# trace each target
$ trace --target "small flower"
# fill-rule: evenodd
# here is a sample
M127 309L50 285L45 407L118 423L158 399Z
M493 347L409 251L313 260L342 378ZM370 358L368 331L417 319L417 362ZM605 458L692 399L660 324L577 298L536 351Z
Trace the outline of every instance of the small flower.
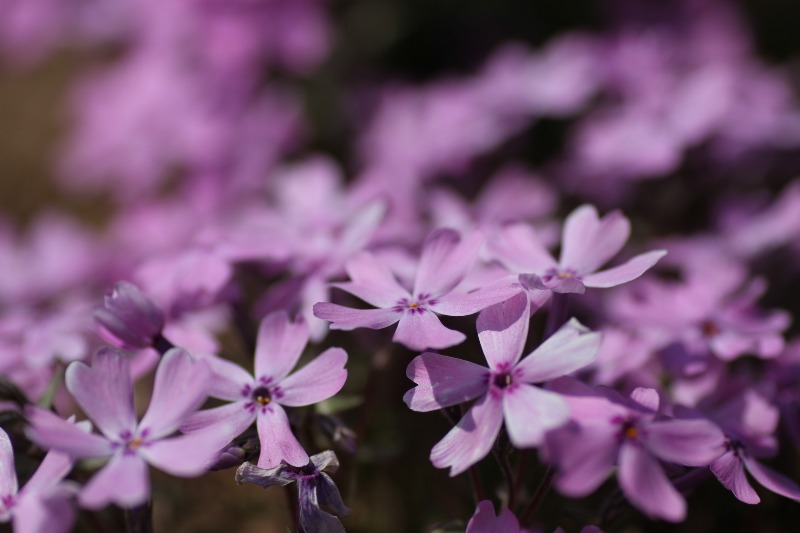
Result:
M284 486L294 482L298 483L299 510L299 520L304 532L344 533L345 529L337 517L346 516L350 511L344 504L338 489L328 473L335 473L339 466L338 459L333 451L327 451L311 456L307 464L300 467L284 464L268 469L260 468L250 463L243 463L236 472L236 480L237 484L252 483L265 488L272 486ZM322 510L321 505L332 509L336 516Z
M161 335L165 320L163 311L155 304L136 286L124 281L117 283L110 295L105 296L104 305L94 310L94 316L103 337L109 342L121 348L130 349L146 348L153 346Z
M347 360L347 353L340 348L330 348L300 370L290 375L309 339L308 327L302 319L292 323L284 312L276 312L267 316L260 325L256 347L254 376L235 364L213 356L205 358L215 375L209 395L232 403L193 414L182 426L183 431L211 431L230 441L255 421L261 443L258 465L263 468L275 468L283 461L298 467L308 463L308 456L292 432L284 406L296 407L309 405L325 400L338 392L346 382L347 372L343 367Z
M165 354L158 367L150 406L140 422L136 421L133 398L133 390L127 355L113 348L102 348L95 353L91 367L81 362L73 362L66 371L66 386L81 408L102 432L102 436L85 432L48 411L33 407L26 412L31 425L28 430L29 437L40 445L66 453L75 458L109 458L109 462L92 478L79 495L79 503L86 508L98 508L112 502L127 508L146 502L150 492L147 463L173 475L191 477L203 473L208 462L221 447L223 443L207 434L171 437L183 420L201 404L206 397L210 373L205 363L196 361L184 350L175 348Z
M440 468L451 467L451 475L459 474L484 457L490 451L504 420L511 442L518 447L531 447L540 444L546 432L567 422L569 418L569 407L561 396L532 385L568 374L590 363L598 351L601 336L590 331L573 319L565 325L524 359L519 362L527 336L530 312L526 293L519 293L507 301L488 308L479 315L477 325L479 339L489 365L489 369L470 362L429 352L416 357L409 365L406 375L418 385L406 393L404 400L413 411L429 411L454 405L476 398L476 402L456 426L431 451L433 465Z

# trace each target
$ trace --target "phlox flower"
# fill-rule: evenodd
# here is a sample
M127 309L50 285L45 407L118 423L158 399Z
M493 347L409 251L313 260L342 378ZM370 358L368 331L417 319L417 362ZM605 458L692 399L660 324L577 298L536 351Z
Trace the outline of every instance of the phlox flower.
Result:
M15 470L12 444L6 432L0 429L0 522L12 521L15 533L61 533L69 531L75 519L75 512L70 499L75 495L75 488L61 482L71 469L73 462L71 458L65 454L54 451L48 453L34 474L20 490Z
M308 325L302 320L291 322L285 312L276 312L267 316L260 325L256 347L254 376L235 364L213 356L204 358L214 373L209 396L231 401L229 404L193 414L181 428L188 432L212 432L228 442L255 422L261 443L258 466L262 468L275 468L283 461L300 468L308 463L309 457L292 432L284 406L295 407L310 405L325 400L338 392L346 381L347 371L343 368L348 356L342 348L329 348L314 360L293 374L288 375L297 363L309 339Z
M467 525L466 533L522 533L518 520L508 508L503 508L499 515L495 516L494 509L492 502L488 500L482 500L478 505L474 514Z
M449 347L463 342L466 337L460 332L449 329L442 325L437 315L466 316L511 297L519 288L514 289L502 280L466 294L455 289L462 282L476 260L483 238L481 234L476 232L463 239L455 230L440 229L431 233L425 241L415 279L413 290L409 291L398 283L390 269L366 251L347 262L346 269L352 281L332 284L360 298L379 309L354 309L326 302L314 305L314 315L332 322L331 329L351 330L359 328L381 329L399 323L393 340L413 350Z
M565 375L585 366L593 360L599 348L600 334L593 333L573 319L520 362L528 331L530 307L526 293L519 293L513 298L485 309L479 316L477 322L478 334L489 368L470 362L438 354L427 352L415 358L408 367L407 374L418 386L405 393L404 400L413 411L429 411L455 405L478 397L476 402L454 428L431 451L431 460L437 468L451 467L450 474L454 476L464 471L484 457L492 447L504 421L512 444L517 447L532 447L541 443L546 432L567 422L569 418L569 407L561 396L532 385Z
M621 265L605 270L597 270L620 251L630 236L630 221L617 210L599 218L596 208L590 205L581 205L566 218L562 234L561 251L558 261L551 255L531 227L525 224L513 224L501 229L489 244L494 256L511 270L520 274L520 282L528 288L551 291L558 293L584 293L586 287L609 288L631 281L639 277L667 253L663 250L657 250L638 255Z
M73 362L66 371L66 386L81 408L101 431L102 435L88 433L48 411L33 407L26 412L30 425L28 435L35 442L45 447L65 453L75 458L109 458L108 463L88 482L79 495L79 503L86 508L98 508L113 502L124 507L132 507L145 502L149 496L150 486L147 469L148 463L173 475L191 477L204 473L204 466L221 446L220 441L205 434L172 437L182 421L206 399L210 371L205 363L196 361L184 350L175 347L164 355L157 369L150 406L141 421L137 422L134 407L133 388L127 355L115 349L107 347L96 351L91 367L82 362Z

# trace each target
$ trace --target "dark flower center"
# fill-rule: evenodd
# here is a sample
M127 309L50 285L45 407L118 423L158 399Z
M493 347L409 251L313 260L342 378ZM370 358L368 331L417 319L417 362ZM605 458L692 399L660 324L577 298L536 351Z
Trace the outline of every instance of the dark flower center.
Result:
M502 389L506 388L512 384L512 376L508 373L501 373L503 374L498 374L494 376L494 385Z
M269 388L262 386L255 388L252 394L252 399L257 403L262 406L268 405L272 400L272 396Z
M715 322L711 320L707 320L701 324L701 330L704 335L708 337L713 337L719 334L721 331L719 327Z

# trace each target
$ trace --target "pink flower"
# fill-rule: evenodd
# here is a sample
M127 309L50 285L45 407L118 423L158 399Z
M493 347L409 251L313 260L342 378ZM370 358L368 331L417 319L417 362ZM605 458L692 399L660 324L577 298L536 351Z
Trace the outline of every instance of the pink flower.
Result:
M507 299L520 290L503 281L466 294L455 290L474 264L483 238L478 232L463 240L456 231L448 229L439 229L430 234L424 243L413 290L409 291L398 283L388 267L366 252L357 256L345 266L352 281L333 285L364 300L379 309L361 310L325 302L314 305L314 315L332 322L332 329L351 330L362 327L380 329L399 323L393 340L413 350L449 347L463 342L465 335L442 325L436 315L465 316Z
M479 503L473 516L470 520L467 526L466 533L522 533L518 520L509 509L503 508L499 515L495 516L494 509L491 501L484 500Z
M532 385L568 374L591 363L599 349L600 335L590 331L573 319L522 360L519 362L527 337L530 312L526 293L519 293L507 301L488 308L479 315L477 325L479 339L489 365L489 369L470 362L429 352L416 357L409 365L406 375L418 385L406 393L404 400L413 411L431 411L479 398L456 426L431 451L431 460L437 468L451 467L451 475L459 474L484 457L490 451L504 420L511 442L517 447L532 447L541 443L546 432L567 422L569 418L569 406L561 396Z
M277 312L269 315L262 321L259 331L255 357L255 377L237 365L216 357L208 357L204 360L211 366L214 376L209 395L233 402L213 409L198 412L191 416L181 428L185 431L213 432L227 442L242 432L255 421L261 442L261 448L258 466L265 469L277 467L283 461L293 466L301 467L308 464L309 457L292 432L284 406L297 407L320 402L336 394L346 382L347 371L343 368L348 356L342 348L329 348L313 361L292 375L288 374L297 363L309 339L308 327L304 321L290 322L286 313Z
M124 507L133 507L146 501L150 492L147 463L173 475L191 477L204 473L204 466L224 443L206 434L171 437L182 421L205 400L210 373L205 363L196 361L185 351L175 347L164 355L158 367L150 406L141 421L137 422L134 409L133 390L127 355L113 348L101 348L94 356L91 368L82 362L73 362L66 371L66 386L82 409L97 426L103 435L88 433L48 411L33 407L26 412L31 425L28 431L29 437L40 445L65 453L75 458L108 458L109 462L92 478L79 495L81 505L88 508L98 508L113 502Z

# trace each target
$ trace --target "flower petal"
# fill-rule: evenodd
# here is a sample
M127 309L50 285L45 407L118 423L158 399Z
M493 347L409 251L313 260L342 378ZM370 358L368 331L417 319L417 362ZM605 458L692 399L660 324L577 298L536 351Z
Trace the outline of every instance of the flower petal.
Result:
M430 352L426 352L412 360L408 366L406 373L407 377L416 383L416 387L406 392L404 400L408 407L415 411L424 412L455 405L475 398L486 392L489 373L486 368L471 362Z
M432 297L437 298L449 292L460 283L477 258L480 247L483 241L483 236L479 232L475 232L463 239L458 232L451 229L439 229L432 232L424 242L416 277L414 288L414 297L418 297L422 294L427 294Z
M200 431L195 433L157 441L141 447L139 452L150 464L163 471L176 476L185 477L194 477L204 473L212 460L216 458L217 454L230 440L216 431Z
M154 387L149 408L139 424L140 431L145 429L149 430L148 438L154 439L171 434L177 430L183 420L200 406L206 398L211 372L204 361L197 361L185 350L178 348L172 348L164 355L156 371Z
M688 466L703 466L711 463L725 452L725 437L719 428L710 421L699 419L689 420L671 420L654 422L648 425L644 437L647 448L655 455L663 460L670 462Z
M641 447L635 444L624 442L621 447L619 455L618 478L621 489L630 502L635 506L651 516L674 522L682 521L686 514L686 502L680 494L669 481L658 461Z
M65 490L44 499L38 495L31 497L21 497L15 507L13 517L13 531L17 533L37 533L41 532L54 533L66 533L72 530L76 514L71 492Z
M282 394L278 400L280 404L294 407L313 404L329 398L341 390L347 378L347 371L343 368L347 360L347 354L342 348L329 348L308 364L279 383Z
M488 500L484 500L479 503L473 516L467 525L466 533L520 533L520 529L519 522L511 511L507 508L503 508L500 514L496 517L492 502Z
M465 471L488 454L496 439L502 424L502 401L499 395L486 394L474 404L470 410L464 415L456 426L432 449L430 458L434 466L438 468L450 467L450 476L455 476Z
M72 458L67 454L52 449L45 457L37 469L24 486L24 490L26 494L43 491L58 484L71 470L74 462Z
M465 316L473 314L495 304L505 301L521 292L525 292L523 288L517 281L517 275L504 277L486 286L466 293L452 292L437 299L435 304L429 306L438 314L448 316Z
M298 467L306 465L310 459L292 432L286 413L279 404L273 402L266 407L260 410L257 415L257 425L258 433L261 443L261 451L257 465L261 468L273 468L277 466L283 461Z
M245 407L246 401L240 401L210 409L198 411L189 416L181 425L181 432L192 433L213 428L222 437L226 438L228 442L240 434L255 421L256 415Z
M792 480L758 462L744 455L743 460L746 470L763 486L773 492L796 501L800 501L800 486Z
M759 504L760 498L747 479L742 461L736 455L733 451L728 451L712 463L710 469L720 482L724 486L733 493L736 498L745 503L752 504Z
M573 318L565 324L542 344L517 364L515 371L520 373L520 378L524 381L533 383L542 382L566 375L587 365L593 361L598 353L602 335L596 332L592 332Z
M503 396L503 412L509 437L513 445L518 448L527 448L538 446L542 441L546 432L561 426L569 420L570 411L567 403L560 395L526 384L517 384L505 389Z
M530 319L530 308L527 293L520 292L510 299L487 308L479 314L477 321L477 328L479 340L485 356L490 367L495 370L508 370L520 359L527 337Z
M278 382L284 378L296 364L309 340L309 333L307 324L301 319L293 323L285 312L279 311L268 314L262 321L259 328L256 346L255 363L255 375L256 379L267 378L272 378L272 382Z
M572 268L582 275L592 273L620 251L630 235L630 222L618 211L612 211L600 219L594 206L588 205L582 205L573 211L566 219L563 231L562 242L562 249L559 262L561 267Z
M65 379L67 388L87 415L104 435L113 440L118 439L121 433L134 431L137 425L133 401L133 393L128 356L121 351L108 347L97 349L94 355L91 368L81 361L72 362L67 369Z
M26 410L26 417L29 423L26 433L30 439L43 447L64 452L75 458L100 457L110 456L113 451L112 444L107 439L95 434L88 433L77 426L65 420L50 412L37 407L31 407Z
M499 261L514 273L531 272L543 273L548 269L556 266L556 262L532 226L525 223L514 223L501 228L489 239L488 246L491 256Z
M584 276L583 279L583 284L588 287L601 288L608 288L620 285L636 279L653 266L667 253L665 250L655 250L634 257L622 265Z
M402 312L395 311L391 308L387 309L356 309L326 302L321 302L314 305L313 310L315 317L332 322L331 329L336 329L348 331L359 328L382 329L396 323L402 316Z
M127 454L120 452L111 458L108 464L99 471L93 477L85 486L78 498L81 506L90 509L97 509L113 503L123 507L130 508L146 502L150 494L150 484L147 463L136 454Z
M239 400L243 399L242 392L245 386L249 386L254 387L255 379L245 370L237 364L212 354L205 354L198 357L205 362L211 370L212 376L209 382L208 393L210 397L233 401Z
M580 426L568 426L548 433L546 439L548 456L558 465L558 472L555 483L559 491L568 496L578 498L588 495L601 485L612 471L616 462L619 445L617 437L618 428L608 423L593 423Z
M9 495L16 494L18 487L18 481L15 468L13 448L9 436L4 430L0 429L0 495Z
M398 326L393 337L393 341L402 344L413 351L421 351L429 348L438 349L450 347L462 342L467 338L463 333L446 328L434 313L424 309L419 312L405 312L399 320Z
M345 268L351 279L350 282L331 284L333 286L348 292L376 307L383 308L390 307L396 304L398 300L409 297L409 292L399 284L389 268L369 252L361 252L348 261Z

